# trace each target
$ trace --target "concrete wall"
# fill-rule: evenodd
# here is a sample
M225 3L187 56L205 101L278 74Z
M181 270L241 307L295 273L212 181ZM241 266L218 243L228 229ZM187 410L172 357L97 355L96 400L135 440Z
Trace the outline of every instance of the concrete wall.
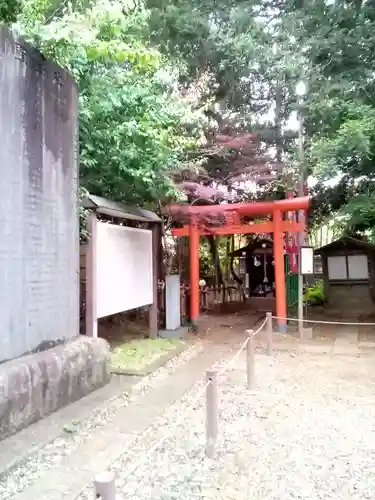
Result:
M1 205L0 218L0 362L36 349L44 343L53 344L58 341L76 336L79 330L79 249L77 203L77 89L70 76L60 68L44 60L38 52L15 41L5 28L1 26L0 31L0 201Z

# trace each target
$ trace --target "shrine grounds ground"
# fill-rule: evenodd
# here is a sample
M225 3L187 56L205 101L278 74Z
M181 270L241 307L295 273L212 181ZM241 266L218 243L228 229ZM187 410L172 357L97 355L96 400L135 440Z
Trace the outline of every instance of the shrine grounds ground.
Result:
M91 482L95 474L110 467L116 472L118 489L126 499L260 499L314 499L344 498L361 499L372 498L375 492L375 477L372 472L375 456L375 432L373 425L375 414L375 350L371 330L359 336L358 329L318 327L312 341L301 343L295 335L274 338L273 356L265 355L263 336L258 337L255 369L256 381L253 391L246 388L245 354L241 355L219 381L221 395L220 410L220 434L215 461L205 457L204 396L195 402L197 392L204 382L204 370L213 366L221 367L230 360L244 339L246 328L253 328L260 318L231 316L205 319L205 334L181 354L151 376L129 382L128 378L119 378L95 398L82 400L63 415L59 412L2 443L0 498L20 500L34 498L50 500L92 498ZM82 417L73 420L74 412Z

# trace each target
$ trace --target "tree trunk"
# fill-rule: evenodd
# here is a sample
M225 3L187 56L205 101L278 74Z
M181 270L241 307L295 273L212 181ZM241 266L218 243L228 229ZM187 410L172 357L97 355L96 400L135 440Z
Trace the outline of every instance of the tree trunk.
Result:
M208 236L207 236L209 243L212 260L215 270L217 285L221 285L224 284L223 274L221 268L220 261L217 249L217 244L216 239L214 236L210 235Z
M185 282L189 282L189 272L190 268L189 251L189 237L182 237L178 239L177 250L177 268L180 275L181 281Z
M228 282L230 278L230 260L229 255L231 252L232 240L232 236L230 235L229 234L226 238L226 261L225 276L226 282Z

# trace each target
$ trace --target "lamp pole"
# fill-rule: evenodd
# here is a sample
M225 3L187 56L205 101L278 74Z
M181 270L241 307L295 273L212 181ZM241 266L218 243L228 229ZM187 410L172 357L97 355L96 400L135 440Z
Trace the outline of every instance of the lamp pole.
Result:
M304 83L300 82L297 86L296 90L298 106L298 148L299 170L299 196L303 198L305 191L305 165L304 142L304 126L302 110L303 97L305 94L306 88ZM299 252L298 265L298 329L300 338L303 338L304 325L303 324L304 315L303 308L303 295L304 281L302 273L300 256L301 252L301 248L305 243L305 232L300 230L298 241L299 243L298 248ZM305 222L305 213L301 210L298 215L299 220L304 226Z

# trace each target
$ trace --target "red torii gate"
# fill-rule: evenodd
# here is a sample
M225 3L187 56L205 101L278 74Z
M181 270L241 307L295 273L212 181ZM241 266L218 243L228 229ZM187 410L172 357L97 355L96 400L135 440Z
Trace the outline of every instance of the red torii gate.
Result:
M306 230L304 224L288 220L283 220L283 214L287 212L307 210L309 206L309 197L303 197L270 202L256 202L200 206L175 204L167 207L165 212L173 218L182 214L189 219L189 223L181 228L172 229L173 236L179 237L190 236L190 287L191 291L190 300L190 316L193 323L199 319L200 299L200 291L199 287L200 273L200 235L222 235L260 233L273 233L276 298L276 315L279 319L278 324L280 331L285 331L287 314L286 299L283 233L298 232ZM224 216L226 223L219 227L203 227L198 221L205 216ZM241 223L240 216L261 216L272 214L272 221L265 221L261 223Z

